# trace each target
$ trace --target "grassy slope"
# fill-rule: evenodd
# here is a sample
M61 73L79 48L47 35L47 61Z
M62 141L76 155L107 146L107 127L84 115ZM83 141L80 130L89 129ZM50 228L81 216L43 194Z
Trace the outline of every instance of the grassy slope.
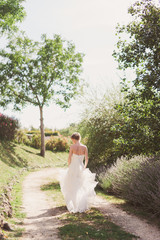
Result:
M46 151L46 155L45 158L41 157L39 153L39 150L26 146L12 143L4 142L0 142L0 193L2 192L3 188L3 186L7 184L14 175L16 175L19 170L24 167L30 168L49 167L62 167L66 165L67 161L67 153L54 153L50 151Z
M24 145L20 145L12 143L6 142L0 142L0 193L2 193L4 187L10 180L13 176L17 174L19 170L25 167L29 170L33 168L54 167L64 167L67 163L67 159L68 153L62 152L64 153L54 153L50 151L46 151L46 155L45 158L41 157L38 150ZM21 212L22 198L22 182L26 174L28 174L27 170L21 177L18 182L13 188L12 193L12 202L13 214L13 218L5 219L13 225L14 232L3 231L5 235L8 239L16 240L20 238L24 230L21 225L23 223L24 213Z

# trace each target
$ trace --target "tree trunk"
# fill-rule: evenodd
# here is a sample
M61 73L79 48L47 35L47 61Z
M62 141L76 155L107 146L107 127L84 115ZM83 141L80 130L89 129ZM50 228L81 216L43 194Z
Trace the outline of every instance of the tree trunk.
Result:
M41 136L41 156L45 157L45 137L44 130L43 115L43 107L40 106L40 122Z

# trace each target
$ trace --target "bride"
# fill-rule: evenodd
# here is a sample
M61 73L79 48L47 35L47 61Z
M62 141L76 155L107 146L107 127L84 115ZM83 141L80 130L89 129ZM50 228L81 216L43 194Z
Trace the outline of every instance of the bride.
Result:
M79 212L83 212L89 209L90 205L93 201L93 197L96 195L94 189L97 184L95 180L95 174L91 172L87 167L86 169L88 162L88 151L86 146L80 143L81 137L79 133L76 132L72 134L71 139L73 143L70 148L68 159L68 168L62 173L60 181L61 190L63 194L66 204L68 211L74 213ZM83 163L84 159L85 157L85 164Z

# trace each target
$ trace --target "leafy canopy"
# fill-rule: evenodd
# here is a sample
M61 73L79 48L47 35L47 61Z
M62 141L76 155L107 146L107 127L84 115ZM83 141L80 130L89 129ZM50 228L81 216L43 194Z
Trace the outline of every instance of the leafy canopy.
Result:
M136 74L136 78L134 81L134 86L139 90L144 93L144 97L147 98L146 90L151 91L160 89L160 8L154 5L153 1L149 0L142 0L144 1L139 1L134 4L129 8L128 13L133 17L133 21L127 25L119 26L117 28L117 33L120 39L117 44L117 51L114 51L113 55L119 63L119 68L124 70L128 68L135 69ZM129 36L129 41L121 39L121 33L127 33Z
M58 104L63 108L69 107L71 98L80 90L79 86L80 80L79 78L82 71L83 54L75 52L75 45L71 42L64 40L58 35L54 35L53 39L49 39L46 35L43 35L40 42L36 42L30 39L23 34L22 33L19 37L11 39L6 50L1 50L0 53L2 60L0 64L0 69L1 97L0 105L4 107L10 102L14 103L14 108L19 109L27 103L30 103L36 106L43 107L44 105L48 105L51 100Z
M119 63L119 69L125 70L128 68L135 69L136 77L133 83L133 88L130 88L127 84L128 79L124 78L123 81L123 89L126 93L125 103L118 105L119 112L124 120L124 124L116 126L120 133L120 137L115 140L119 152L123 150L123 154L131 154L131 155L143 153L145 154L154 153L160 150L159 145L156 143L160 142L160 64L160 8L154 4L154 2L150 0L145 0L137 2L130 7L128 12L133 17L133 21L125 26L118 26L117 35L118 33L119 39L117 45L117 49L113 55ZM121 36L123 33L128 34L129 38L128 40L124 39L124 34L122 38Z
M23 0L1 0L0 3L0 30L2 34L4 32L7 31L15 30L16 28L16 22L18 22L22 21L25 15L24 6L23 8L22 3L25 1Z

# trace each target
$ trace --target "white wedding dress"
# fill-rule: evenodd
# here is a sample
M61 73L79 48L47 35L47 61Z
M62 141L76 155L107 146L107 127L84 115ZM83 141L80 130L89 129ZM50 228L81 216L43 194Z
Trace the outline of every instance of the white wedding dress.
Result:
M94 200L94 198L96 194L94 190L94 189L97 184L95 180L95 173L93 173L87 168L84 169L84 162L83 164L84 159L84 155L81 155L73 154L71 160L69 167L62 172L61 173L60 182L61 190L63 194L66 204L68 211L74 213L79 212L83 212L90 208L91 204Z

